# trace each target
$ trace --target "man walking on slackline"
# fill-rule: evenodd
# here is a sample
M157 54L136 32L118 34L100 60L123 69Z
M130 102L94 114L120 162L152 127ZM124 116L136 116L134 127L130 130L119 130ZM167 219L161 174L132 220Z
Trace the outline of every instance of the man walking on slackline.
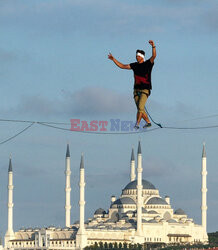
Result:
M149 43L152 47L152 54L151 58L145 61L145 52L142 50L137 50L136 53L136 58L137 62L128 64L123 64L115 59L111 53L109 53L108 58L113 61L116 65L122 69L128 69L128 70L132 69L134 73L134 98L137 108L138 112L137 113L137 117L135 127L137 129L139 129L139 125L142 118L146 121L146 125L142 128L150 127L151 123L145 111L145 104L151 92L152 87L151 80L151 74L154 63L154 59L156 58L156 48L153 41L149 39Z

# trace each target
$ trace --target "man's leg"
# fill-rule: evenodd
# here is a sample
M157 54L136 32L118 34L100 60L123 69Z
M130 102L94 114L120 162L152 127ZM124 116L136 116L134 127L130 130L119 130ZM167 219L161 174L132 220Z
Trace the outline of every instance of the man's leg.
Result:
M138 111L137 122L138 127L139 125L143 115L143 113L139 112Z
M139 108L139 112L142 114L141 117L142 118L147 122L145 123L151 123L145 111L145 105L148 98L148 95L142 92L139 100L139 106L138 104Z
M140 98L136 90L134 90L134 98L137 109L136 119L136 123L135 128L138 128L139 124L138 121L140 113L139 112L139 98Z
M151 123L146 113L146 112L142 114L142 118L148 123Z

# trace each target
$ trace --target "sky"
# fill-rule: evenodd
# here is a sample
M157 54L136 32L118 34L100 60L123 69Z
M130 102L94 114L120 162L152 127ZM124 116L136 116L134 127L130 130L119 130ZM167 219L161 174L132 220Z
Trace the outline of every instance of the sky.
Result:
M218 63L218 4L216 0L186 0L126 1L78 0L16 0L6 1L0 0L0 82L1 86L0 99L0 119L56 122L58 127L70 129L70 119L77 119L89 122L93 120L106 121L110 124L110 120L134 121L136 109L132 95L133 81L132 71L118 69L107 57L110 51L116 59L126 64L134 62L136 49L145 49L147 60L151 55L151 47L147 41L153 40L156 46L157 54L152 73L152 93L146 105L154 120L165 126L182 127L218 126L217 71ZM65 158L67 142L70 146L72 174L71 178L72 186L71 197L72 201L71 222L79 220L79 168L81 153L84 153L86 181L86 219L90 218L99 207L109 209L111 195L119 197L123 188L129 183L130 159L132 146L137 153L138 140L141 139L143 160L143 178L153 183L163 197L169 194L173 209L182 208L196 223L201 224L201 155L204 141L206 146L208 177L208 232L218 231L218 189L217 154L218 128L187 130L159 129L135 134L120 134L116 132L112 135L76 132L52 128L35 123L27 130L12 140L0 145L0 235L4 236L7 229L7 181L9 158L11 153L14 177L14 230L24 227L40 227L52 225L64 227L65 219L64 205L65 201ZM1 122L0 143L18 133L31 123Z

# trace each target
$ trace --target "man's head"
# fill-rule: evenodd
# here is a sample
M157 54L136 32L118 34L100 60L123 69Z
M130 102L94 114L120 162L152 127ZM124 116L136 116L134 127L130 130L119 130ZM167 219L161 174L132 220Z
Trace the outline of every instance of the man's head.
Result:
M140 63L144 62L145 56L145 52L142 50L137 50L136 53L136 59L138 63Z

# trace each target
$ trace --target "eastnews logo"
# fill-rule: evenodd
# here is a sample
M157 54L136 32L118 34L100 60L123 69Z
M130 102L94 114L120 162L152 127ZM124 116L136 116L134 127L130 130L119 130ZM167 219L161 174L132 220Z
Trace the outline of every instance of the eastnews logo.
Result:
M109 132L107 131L114 132L128 132L141 131L145 131L147 128L140 127L139 129L134 129L135 123L136 122L123 120L117 119L110 119L109 121L103 120L95 120L89 121L77 119L71 119L70 122L71 122L71 126L70 130L73 131L78 131L89 132L87 131L94 132Z

